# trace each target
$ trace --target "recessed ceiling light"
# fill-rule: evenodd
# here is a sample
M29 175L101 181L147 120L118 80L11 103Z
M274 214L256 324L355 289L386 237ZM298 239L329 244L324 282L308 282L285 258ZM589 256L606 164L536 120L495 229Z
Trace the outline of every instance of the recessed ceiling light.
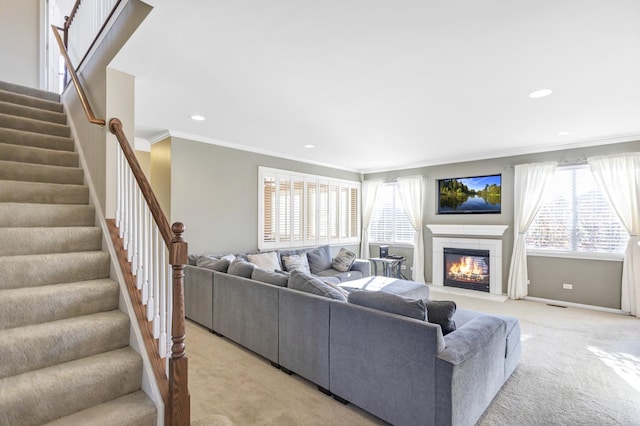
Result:
M530 98L540 98L548 96L553 93L551 89L540 89L542 90L538 90L531 93L529 95Z
M304 147L310 149L315 148L315 145L310 144L306 144L305 146L304 144Z
M566 136L572 133L568 131L562 131L557 133L557 136Z
M200 115L192 115L189 117L193 120L198 121L204 121L206 118L204 116Z

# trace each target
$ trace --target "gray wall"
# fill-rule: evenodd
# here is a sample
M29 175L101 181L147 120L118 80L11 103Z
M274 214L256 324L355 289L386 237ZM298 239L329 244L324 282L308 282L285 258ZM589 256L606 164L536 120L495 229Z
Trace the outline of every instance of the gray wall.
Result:
M601 155L619 152L640 151L640 141L626 143L605 145L541 153L507 157L379 173L367 174L365 180L383 179L392 180L400 176L422 175L426 177L426 197L424 205L424 224L476 224L491 225L500 224L509 226L503 238L503 293L507 291L507 282L513 244L513 195L514 165L518 164L557 160L573 161L595 155ZM579 260L529 256L530 296L620 309L620 280L623 262ZM437 215L436 192L437 179L492 174L502 173L502 214L462 215ZM428 283L432 277L432 240L433 236L429 230L425 228L425 277ZM406 249L391 246L390 251L400 254L406 254ZM562 290L562 283L574 283L573 290ZM370 245L372 257L378 253L377 245ZM412 258L408 258L407 272L412 264ZM570 275L566 275L567 270L571 271Z
M0 69L0 80L35 88L39 88L40 58L40 38L41 31L40 24L40 0L1 0L0 5L0 14L2 26L0 41L0 55L2 62Z
M243 252L256 250L258 243L258 166L262 166L356 181L360 181L360 174L324 167L218 146L172 137L171 142L171 206L170 221L182 221L186 226L185 238L189 244L189 252L198 254L217 252ZM358 248L346 246L354 251Z
M107 125L103 128L89 123L76 92L70 84L63 93L63 99L69 115L75 126L78 136L78 142L84 154L87 165L86 173L90 174L95 188L98 201L103 212L106 204L106 133L110 116L106 118L107 94L107 66L115 55L133 33L150 11L151 7L137 0L130 0L96 51L86 63L81 71L79 76L96 117L106 119ZM127 136L132 142L135 136L132 134Z

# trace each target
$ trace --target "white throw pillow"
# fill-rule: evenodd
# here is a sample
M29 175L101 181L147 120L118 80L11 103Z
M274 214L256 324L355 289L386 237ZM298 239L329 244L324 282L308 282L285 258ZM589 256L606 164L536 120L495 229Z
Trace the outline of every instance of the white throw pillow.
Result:
M273 272L273 271L281 269L278 259L277 253L274 251L268 252L253 254L246 254L248 261L254 264L264 270Z

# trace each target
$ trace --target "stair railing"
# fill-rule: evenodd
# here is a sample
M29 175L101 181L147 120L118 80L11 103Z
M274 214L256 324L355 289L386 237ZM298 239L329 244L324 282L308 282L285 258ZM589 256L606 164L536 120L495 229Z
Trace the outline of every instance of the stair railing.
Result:
M63 32L64 44L70 57L77 66L76 71L82 64L90 51L97 41L99 36L102 32L116 10L121 0L93 0L85 2L81 0L77 0L68 16L65 16L65 21L62 30ZM65 87L67 83L67 75L65 75Z
M164 417L166 425L190 425L190 397L188 387L188 361L185 349L184 267L187 262L188 252L187 243L183 240L184 224L177 222L170 226L150 185L139 164L118 118L111 118L108 128L118 141L118 151L116 165L116 219L107 219L107 225L135 312L165 408ZM68 55L57 28L52 25L60 49L88 120L94 124L104 126L105 120L96 118Z

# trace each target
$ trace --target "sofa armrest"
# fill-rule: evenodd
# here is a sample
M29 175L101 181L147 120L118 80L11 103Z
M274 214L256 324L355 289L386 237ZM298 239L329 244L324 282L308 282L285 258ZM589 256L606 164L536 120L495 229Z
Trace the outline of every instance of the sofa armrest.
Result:
M213 329L213 270L195 266L185 265L184 271L185 275L184 284L185 316L194 321L211 330Z
M371 275L370 272L370 263L368 260L364 259L356 259L352 265L350 269L352 271L359 271L362 273L363 277L367 277Z

